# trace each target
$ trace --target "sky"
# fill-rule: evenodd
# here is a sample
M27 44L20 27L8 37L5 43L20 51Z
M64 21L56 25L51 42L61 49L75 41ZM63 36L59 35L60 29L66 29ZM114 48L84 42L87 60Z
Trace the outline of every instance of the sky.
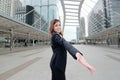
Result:
M95 4L98 0L84 0L81 10L81 11L80 15L81 14L80 16L85 18L85 23L86 37L88 35L88 31L87 22L87 16L91 10L94 6ZM65 27L64 30L64 38L68 41L72 41L70 40L76 39L76 29L77 25L76 27L72 27L68 26L70 27ZM21 3L25 2L23 3L25 4L29 1L32 1L30 0L19 0L23 2ZM32 2L28 3L30 4Z

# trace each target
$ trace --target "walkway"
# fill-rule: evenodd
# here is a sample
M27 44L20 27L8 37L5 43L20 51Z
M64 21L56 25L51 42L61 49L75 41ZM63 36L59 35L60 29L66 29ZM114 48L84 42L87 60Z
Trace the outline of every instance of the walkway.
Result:
M0 80L51 80L51 72L49 67L49 63L52 53L51 48L48 46L40 48L38 48L24 51L20 52L11 53L2 55L0 55ZM80 64L69 55L68 56L68 60L66 72L66 76L67 80L119 80L120 78L120 70L119 72L120 64L120 50L109 48L98 47L85 45L75 45L75 47L79 49L83 54L84 52L84 57L86 58L88 62L96 68L97 72L93 75L90 74L87 69Z

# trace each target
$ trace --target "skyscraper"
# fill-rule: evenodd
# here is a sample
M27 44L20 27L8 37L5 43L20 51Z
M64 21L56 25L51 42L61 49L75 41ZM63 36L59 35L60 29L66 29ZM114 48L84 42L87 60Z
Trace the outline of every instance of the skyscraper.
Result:
M1 0L0 3L0 12L5 15L13 17L15 17L15 12L18 7L22 6L22 2L21 4L20 0Z
M108 3L110 4L106 7L110 7L109 10L109 12L112 14L110 15L111 21L111 26L114 27L120 25L120 0L106 0L107 4Z
M80 26L76 27L76 34L77 42L79 42L81 36L80 35L80 27L78 27Z
M106 3L105 4L104 0L98 0L98 1L90 13L89 12L88 19L88 34L89 36L94 35L106 29L108 27L107 23L108 25L108 22L106 18L108 18L107 12L107 8L105 7Z
M85 18L83 17L81 17L80 22L80 40L86 39L85 38Z
M58 0L29 0L25 1L26 5L30 5L34 7L37 13L39 13L46 22L46 24L45 22L42 26L41 24L42 28L43 29L48 31L50 22L51 20L56 18L59 19L60 19L60 15L63 13L61 11L61 14L59 14L59 9L61 7L60 5L60 1ZM58 9L58 5L59 7ZM62 20L61 21L62 23Z
M88 31L89 35L93 35L105 30L106 30L111 27L115 27L119 25L120 25L120 7L119 3L120 5L120 0L98 0L98 1L89 15L88 22Z

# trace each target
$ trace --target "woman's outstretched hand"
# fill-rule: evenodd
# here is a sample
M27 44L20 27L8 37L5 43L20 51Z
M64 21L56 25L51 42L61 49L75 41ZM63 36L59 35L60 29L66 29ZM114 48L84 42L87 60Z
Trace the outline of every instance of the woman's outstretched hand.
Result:
M91 73L95 73L96 72L95 68L91 66L91 65L87 63L85 59L80 53L76 53L77 60L86 67L88 68L88 69Z
M90 66L86 68L88 68L88 69L91 73L95 73L96 71L94 67Z

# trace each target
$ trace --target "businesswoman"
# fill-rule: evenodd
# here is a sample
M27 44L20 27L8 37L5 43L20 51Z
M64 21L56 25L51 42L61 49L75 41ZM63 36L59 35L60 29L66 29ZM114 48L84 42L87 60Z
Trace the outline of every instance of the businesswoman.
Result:
M52 80L66 80L65 75L66 63L67 55L67 51L69 52L71 56L82 64L87 68L89 68L87 69L91 71L90 72L94 73L95 71L95 70L92 66L88 64L84 58L82 53L75 48L70 44L63 38L63 34L61 28L61 24L60 20L56 19L54 19L53 21L52 19L50 26L51 42L51 46L53 53L50 63L50 65L52 73Z

